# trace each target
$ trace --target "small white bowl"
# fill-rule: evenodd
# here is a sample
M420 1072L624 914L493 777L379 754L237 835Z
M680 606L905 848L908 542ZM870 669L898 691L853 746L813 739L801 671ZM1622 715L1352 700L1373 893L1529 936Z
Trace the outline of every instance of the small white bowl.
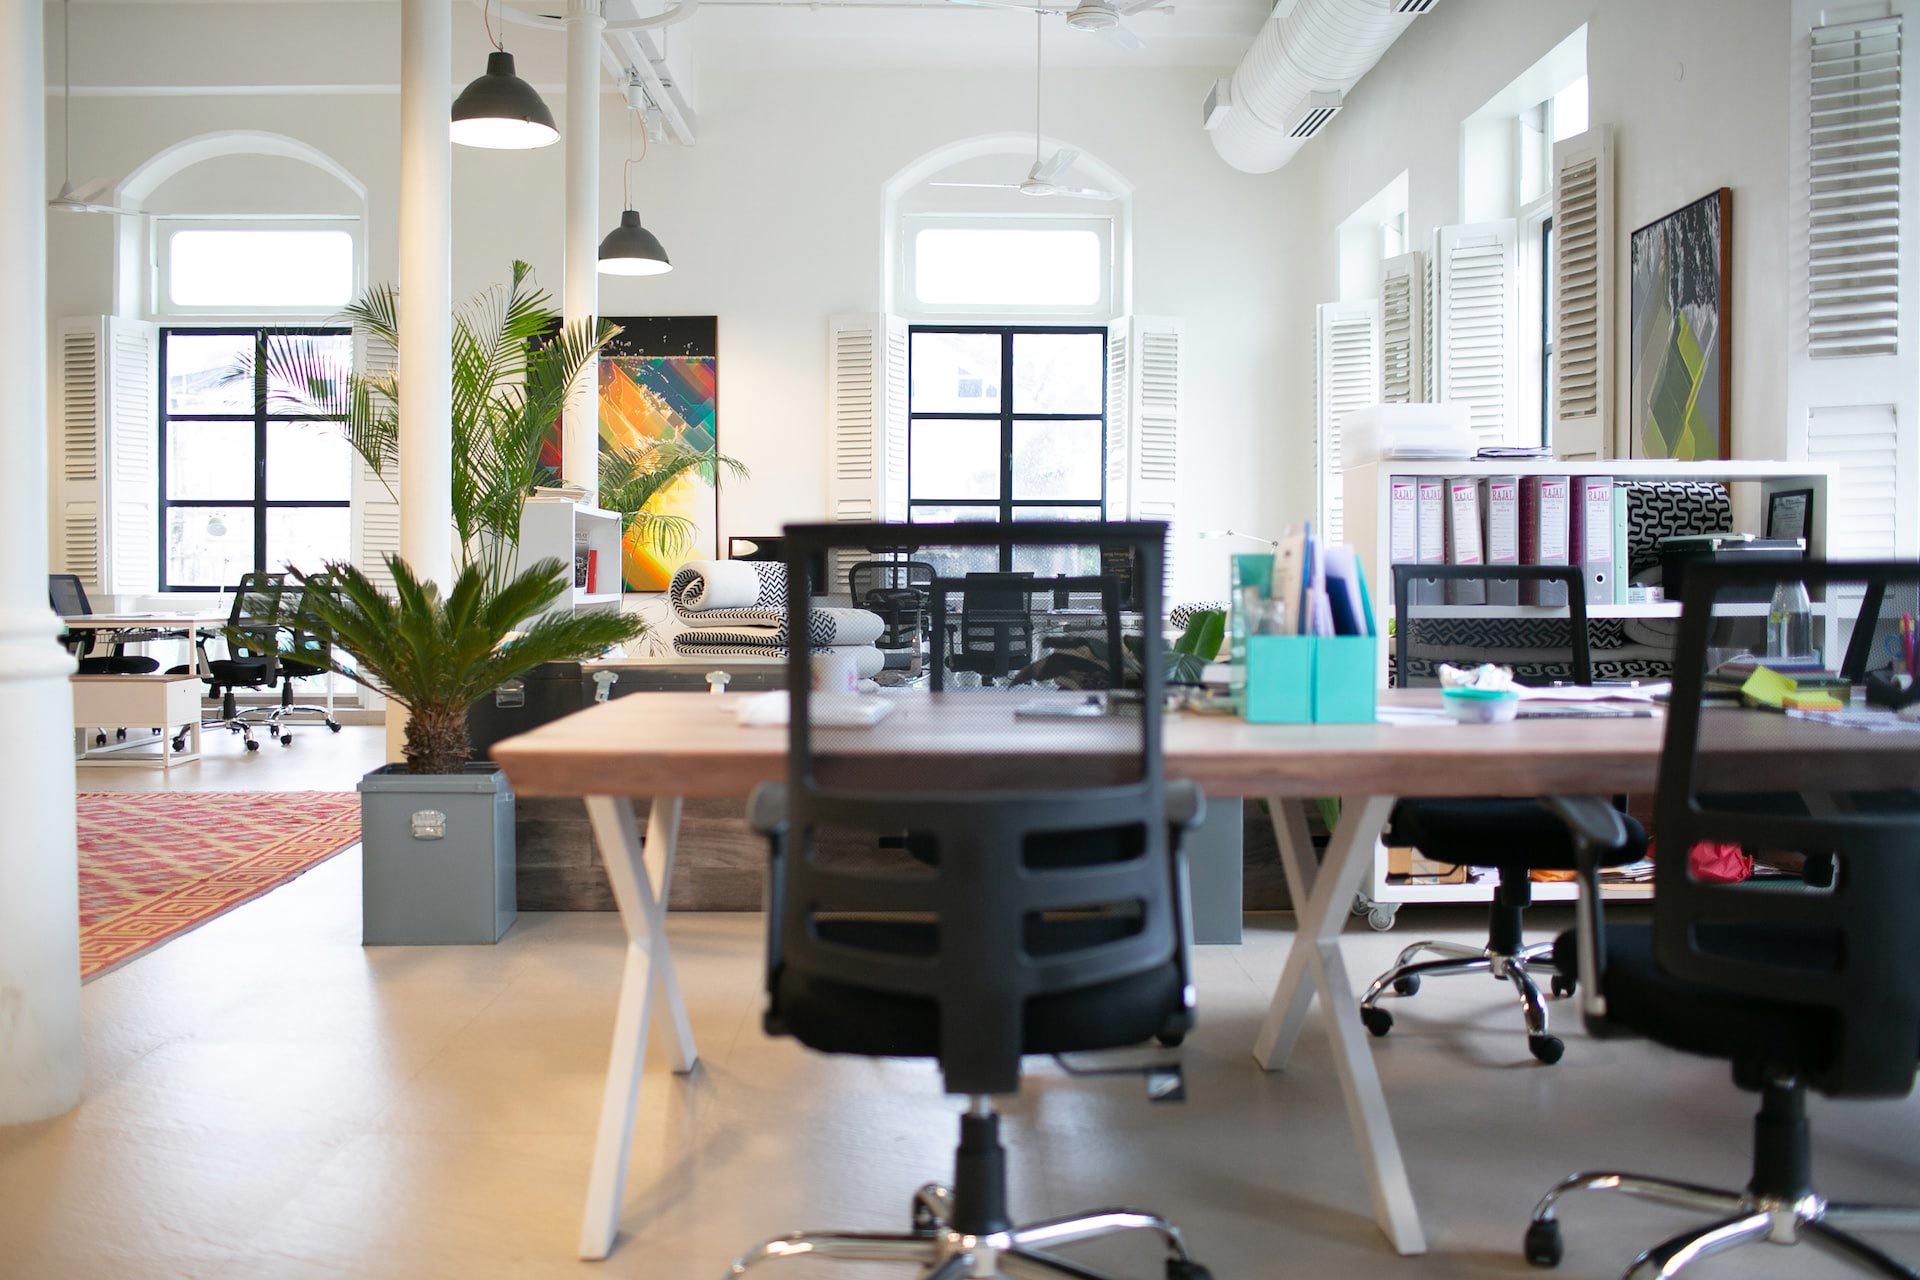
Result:
M1443 705L1455 720L1464 724L1484 724L1508 722L1515 718L1520 700L1516 693L1509 691L1447 690L1443 692Z

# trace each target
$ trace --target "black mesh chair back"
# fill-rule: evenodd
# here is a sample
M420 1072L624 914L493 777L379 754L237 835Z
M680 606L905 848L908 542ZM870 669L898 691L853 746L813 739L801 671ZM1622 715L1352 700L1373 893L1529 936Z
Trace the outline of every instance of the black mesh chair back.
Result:
M937 1058L949 1092L985 1096L1015 1089L1022 1054L1115 1047L1183 1033L1191 1011L1183 871L1171 823L1197 811L1197 794L1180 787L1171 806L1161 764L1163 524L928 525L927 539L949 548L1085 544L1090 567L1106 545L1133 547L1146 567L1138 697L1042 687L894 691L875 696L892 711L869 729L833 726L847 699L811 694L807 653L790 655L789 782L755 797L756 821L779 829L771 873L768 1027L826 1052ZM900 537L900 526L821 525L787 528L789 609L805 612L836 549Z
M1037 585L1031 571L971 572L959 581L939 577L929 585L932 598L934 668L936 687L943 683L947 671L971 672L989 680L1001 680L1027 666L1034 659L1034 613ZM959 597L958 627L950 630L945 623L952 618L952 600Z
M1828 1043L1796 1066L1824 1093L1855 1096L1903 1096L1911 1089L1920 1052L1920 973L1915 941L1920 935L1920 793L1920 735L1878 734L1835 726L1817 726L1825 734L1878 740L1871 772L1818 816L1741 803L1739 768L1706 770L1698 749L1703 739L1734 740L1753 723L1745 713L1702 713L1702 693L1716 598L1769 598L1774 586L1787 578L1804 582L1815 602L1832 601L1848 586L1866 584L1871 600L1920 586L1920 563L1807 561L1794 564L1705 564L1689 567L1656 807L1655 842L1660 850L1684 850L1708 841L1834 858L1831 886L1756 882L1720 884L1694 880L1686 856L1656 857L1653 933L1657 962L1669 975L1723 992L1730 1003L1753 998L1803 1007L1825 1031ZM1860 627L1872 635L1875 615L1862 612ZM1743 1064L1749 1074L1777 1065L1757 1061ZM1768 945L1742 945L1758 928Z
M79 575L67 574L48 574L50 607L57 617L65 618L89 615L93 612ZM62 643L72 654L83 657L92 651L95 637L90 630L63 632Z
M1438 686L1440 664L1470 666L1490 662L1512 667L1517 684L1546 685L1556 681L1590 685L1592 673L1585 593L1580 569L1566 566L1517 566L1397 564L1393 566L1395 601L1394 685L1403 688ZM1567 614L1491 619L1463 616L1452 610L1441 616L1419 616L1422 606L1410 604L1411 588L1415 579L1438 579L1449 585L1533 581L1562 583L1568 598Z
M286 624L285 634L281 639L280 661L283 672L299 678L315 676L330 669L332 643L330 630L307 603L315 594L331 591L332 577L324 572L307 575L303 582L284 582L280 590L277 613Z
M910 560L866 560L853 565L848 572L849 595L853 607L870 611L882 618L884 629L878 643L880 648L897 650L916 647L925 628L931 586L936 575L932 565Z
M285 618L282 596L285 591L285 574L251 572L241 575L231 606L225 636L228 647L228 674L243 678L219 683L238 683L254 686L271 683L277 674L281 632Z

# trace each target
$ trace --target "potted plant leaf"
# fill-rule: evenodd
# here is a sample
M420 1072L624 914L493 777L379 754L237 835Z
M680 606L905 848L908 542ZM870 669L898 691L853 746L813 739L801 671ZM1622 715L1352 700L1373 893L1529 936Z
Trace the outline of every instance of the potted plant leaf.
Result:
M407 712L403 765L387 765L362 779L363 940L368 943L494 942L511 924L516 912L513 801L502 774L489 763L470 763L466 713L473 701L540 664L589 658L642 633L643 620L622 612L542 613L571 589L571 572L552 558L522 569L517 565L521 503L546 476L540 448L582 372L617 330L602 321L559 329L549 296L538 290L525 263L514 263L510 284L484 291L453 317L452 507L458 564L451 587L424 580L398 555L384 559L392 593L350 563L328 562L323 572L290 571L300 586L263 603L255 615L274 618L280 636L307 643L286 653L310 662L319 651L332 669L382 694ZM397 467L399 383L395 373L357 373L292 336L265 344L268 393L283 411L338 422L352 448L389 489ZM378 286L347 309L362 337L397 347L397 298L391 286Z

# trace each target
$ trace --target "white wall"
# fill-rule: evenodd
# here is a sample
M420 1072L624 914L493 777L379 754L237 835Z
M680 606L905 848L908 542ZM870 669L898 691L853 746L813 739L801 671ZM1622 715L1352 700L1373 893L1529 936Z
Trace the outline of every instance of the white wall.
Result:
M604 314L717 314L720 323L720 445L749 464L754 478L725 491L721 535L768 533L787 520L819 518L825 506L826 319L836 312L878 309L882 292L882 183L922 153L965 136L1032 128L1030 71L757 71L748 76L705 67L696 147L655 146L634 175L637 206L676 264L664 278L602 279ZM1216 525L1272 531L1310 504L1310 452L1278 429L1273 406L1283 395L1310 396L1277 381L1285 244L1272 228L1284 180L1234 173L1218 160L1198 127L1199 104L1217 69L1146 68L1049 73L1047 130L1108 162L1134 184L1134 311L1188 320L1183 487L1191 529ZM386 93L82 97L74 99L75 174L120 177L162 147L212 129L262 129L288 134L325 151L367 185L369 279L395 278L397 99ZM560 288L562 148L524 154L455 149L455 295L504 279L511 258L526 258L556 296ZM111 219L55 215L51 226L50 316L98 313L111 305ZM616 222L627 129L617 98L607 96L604 118L603 223ZM1182 591L1225 593L1223 556L1185 556L1196 573ZM519 46L561 39L557 34L516 32Z
M1410 245L1425 247L1435 226L1462 221L1468 202L1461 188L1460 123L1582 24L1586 24L1591 121L1615 126L1617 189L1617 406L1628 405L1629 258L1624 239L1632 230L1722 185L1733 188L1733 444L1737 457L1786 457L1789 0L1473 0L1439 5L1396 43L1349 97L1349 107L1283 171L1287 232L1304 254L1284 326L1288 431L1310 439L1312 305L1339 297L1335 252L1338 224L1403 169L1408 172ZM1624 427L1616 448L1625 456Z

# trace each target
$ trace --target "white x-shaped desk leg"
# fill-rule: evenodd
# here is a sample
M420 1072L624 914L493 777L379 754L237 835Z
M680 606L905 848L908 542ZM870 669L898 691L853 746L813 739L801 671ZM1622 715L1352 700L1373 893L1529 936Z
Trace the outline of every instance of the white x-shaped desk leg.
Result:
M622 797L589 797L585 803L628 938L620 996L578 1252L586 1260L608 1256L617 1233L653 1003L656 993L665 1000L670 1026L673 1070L683 1074L693 1070L698 1058L666 935L665 914L682 806L681 797L655 798L643 843L630 800Z
M1297 932L1254 1049L1255 1059L1267 1070L1283 1069L1298 1038L1316 990L1319 994L1348 1113L1366 1169L1376 1220L1400 1254L1424 1254L1426 1246L1410 1184L1339 943L1349 907L1365 876L1394 802L1392 797L1346 797L1322 867L1315 864L1302 800L1275 798L1269 802L1285 876L1296 912Z

